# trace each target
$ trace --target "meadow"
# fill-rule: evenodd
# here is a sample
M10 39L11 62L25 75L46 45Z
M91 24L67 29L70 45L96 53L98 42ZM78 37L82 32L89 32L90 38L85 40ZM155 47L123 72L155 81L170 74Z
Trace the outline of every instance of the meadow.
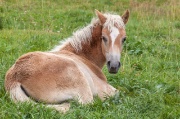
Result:
M28 0L0 0L0 119L55 119L59 118L70 119L140 119L180 119L180 0L98 0ZM96 9L103 12L114 12L120 15L128 8L131 12L129 21L126 27L127 39L124 45L124 49L121 58L122 66L116 75L109 74L106 67L103 68L103 72L105 73L110 84L120 90L119 94L102 102L100 99L96 98L93 104L85 105L81 105L74 101L71 101L72 106L66 114L62 114L52 109L46 107L42 104L20 103L15 104L5 92L4 85L5 73L14 63L19 56L28 52L37 51L49 51L62 40L72 35L73 32L87 25L95 15L94 10Z

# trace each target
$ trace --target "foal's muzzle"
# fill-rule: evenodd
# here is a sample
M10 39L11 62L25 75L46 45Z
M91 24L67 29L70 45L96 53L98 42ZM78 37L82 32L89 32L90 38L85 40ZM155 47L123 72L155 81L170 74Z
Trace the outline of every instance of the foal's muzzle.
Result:
M108 69L109 73L116 74L118 71L121 65L120 62L116 61L118 62L112 61L108 61L107 64Z

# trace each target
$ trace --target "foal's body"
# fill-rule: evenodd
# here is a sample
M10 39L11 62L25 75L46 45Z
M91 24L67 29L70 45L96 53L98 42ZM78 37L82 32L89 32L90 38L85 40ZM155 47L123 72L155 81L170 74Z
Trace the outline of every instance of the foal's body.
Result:
M15 65L10 69L8 75L5 77L8 79L18 79L18 83L20 83L22 87L27 93L29 95L34 99L38 101L43 101L49 103L60 103L69 99L77 98L81 103L85 103L93 101L93 96L98 94L103 100L103 93L109 94L116 90L106 82L106 78L102 72L100 68L91 63L91 62L81 58L72 53L64 54L60 52L58 55L53 53L36 52L32 52L24 55L18 59ZM13 86L21 86L16 84ZM5 86L9 89L11 87ZM87 66L91 64L91 67ZM97 72L99 76L96 75ZM16 95L13 96L16 98Z
M28 53L20 57L12 67L8 71L6 75L5 88L9 92L12 99L16 101L33 101L31 100L41 101L46 103L60 111L65 111L69 109L69 105L58 105L59 103L63 103L68 100L73 99L78 100L81 104L89 103L93 101L93 96L97 95L103 100L107 96L112 96L116 93L116 89L107 83L107 80L105 76L102 71L102 68L106 62L106 57L103 52L102 47L102 40L101 40L103 24L101 20L94 24L88 29L92 29L91 41L82 42L80 46L76 44L76 48L73 43L67 42L62 45L62 47L50 52L34 52ZM114 66L112 70L114 71ZM28 98L30 97L33 99Z

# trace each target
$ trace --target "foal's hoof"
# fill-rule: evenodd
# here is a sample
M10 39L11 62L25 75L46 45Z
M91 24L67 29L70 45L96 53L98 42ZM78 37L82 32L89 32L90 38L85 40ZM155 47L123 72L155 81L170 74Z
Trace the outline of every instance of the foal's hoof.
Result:
M62 103L64 104L61 104L57 105L59 104L55 105L48 105L47 107L55 109L61 113L65 113L69 110L70 106L70 103Z

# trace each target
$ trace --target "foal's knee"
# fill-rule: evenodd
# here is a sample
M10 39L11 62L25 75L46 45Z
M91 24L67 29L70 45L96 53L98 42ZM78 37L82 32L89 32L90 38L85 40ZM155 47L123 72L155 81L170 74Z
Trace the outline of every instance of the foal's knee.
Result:
M93 101L93 95L90 89L89 90L85 90L87 91L83 90L78 94L78 102L82 104L86 104L94 102Z

